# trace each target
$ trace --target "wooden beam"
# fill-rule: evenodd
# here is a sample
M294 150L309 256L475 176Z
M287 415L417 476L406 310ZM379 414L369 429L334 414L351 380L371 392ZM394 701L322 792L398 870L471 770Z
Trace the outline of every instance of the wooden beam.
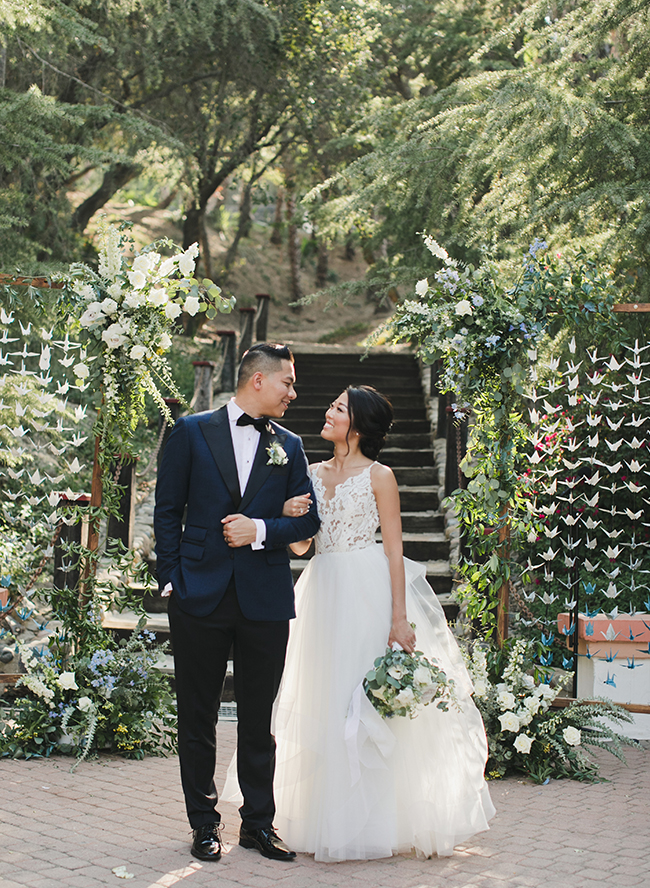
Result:
M32 278L0 273L0 285L19 286L24 286L38 288L44 288L61 289L65 286L64 282L54 282L44 277L36 277Z
M650 303L620 303L612 306L612 311L619 313L645 313L650 312Z
M0 684L6 684L11 685L16 684L17 681L24 676L22 673L0 673Z
M574 703L578 703L582 705L604 705L602 701L597 700L579 699L564 697L556 697L552 703L552 707L557 708L564 708L569 706ZM615 705L619 706L632 713L646 714L650 714L650 705L622 703L612 701Z

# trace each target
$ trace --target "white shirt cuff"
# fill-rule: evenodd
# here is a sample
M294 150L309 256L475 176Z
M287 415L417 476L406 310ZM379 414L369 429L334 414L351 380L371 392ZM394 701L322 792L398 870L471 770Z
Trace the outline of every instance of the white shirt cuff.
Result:
M169 597L172 593L173 589L172 584L171 582L168 582L163 589L161 593L161 597Z
M263 549L266 538L266 525L264 519L252 519L256 526L256 539L251 545L251 549L256 550Z

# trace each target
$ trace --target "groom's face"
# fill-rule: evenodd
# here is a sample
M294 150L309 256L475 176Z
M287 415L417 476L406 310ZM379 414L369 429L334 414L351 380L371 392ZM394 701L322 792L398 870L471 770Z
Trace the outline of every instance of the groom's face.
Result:
M292 400L296 398L296 392L294 387L296 378L294 364L288 360L283 360L280 368L267 374L261 375L260 385L258 391L260 414L272 417L279 418L283 416Z

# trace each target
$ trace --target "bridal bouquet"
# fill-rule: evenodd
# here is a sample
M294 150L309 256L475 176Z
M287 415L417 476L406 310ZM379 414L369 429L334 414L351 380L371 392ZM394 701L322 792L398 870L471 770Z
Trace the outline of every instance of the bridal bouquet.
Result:
M455 700L454 683L435 663L428 659L420 652L408 653L401 648L395 649L387 647L385 654L375 660L373 669L368 672L363 681L363 688L369 700L380 715L386 719L395 715L416 717L421 708L438 699L437 707L447 712L449 703Z

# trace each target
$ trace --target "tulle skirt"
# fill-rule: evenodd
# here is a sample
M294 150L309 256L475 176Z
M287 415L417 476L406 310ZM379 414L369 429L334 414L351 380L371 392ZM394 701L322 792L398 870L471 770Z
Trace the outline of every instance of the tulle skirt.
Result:
M285 671L275 707L274 728L277 745L275 781L276 814L275 825L280 835L293 850L313 853L318 861L382 858L414 849L421 855L451 855L454 846L487 827L494 810L483 775L488 747L481 717L471 698L471 683L457 645L447 625L442 608L428 585L423 567L405 558L408 619L416 624L417 649L434 659L456 681L459 706L444 712L431 703L415 718L381 718L361 690L361 682L376 658L384 653L391 625L392 600L388 562L380 544L344 553L320 554L312 558L296 585L297 619L292 622ZM232 796L233 769L224 794Z

